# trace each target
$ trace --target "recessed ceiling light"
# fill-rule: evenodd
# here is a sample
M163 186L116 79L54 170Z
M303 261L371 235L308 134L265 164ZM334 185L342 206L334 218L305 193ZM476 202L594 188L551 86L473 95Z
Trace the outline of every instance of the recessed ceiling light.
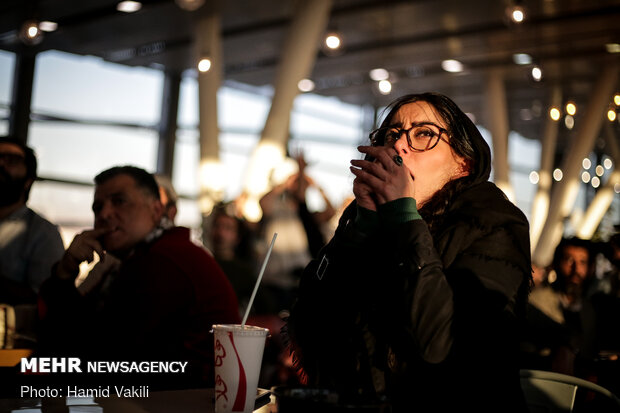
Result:
M378 82L378 88L381 94L386 95L390 94L392 89L392 85L390 81L386 80L382 80Z
M312 80L308 79L303 79L298 82L298 89L302 92L309 92L313 91L315 87L315 83Z
M58 24L55 22L51 21L41 21L39 24L39 29L46 32L52 32L58 29Z
M620 44L618 43L609 43L607 44L606 45L606 49L608 53L620 53Z
M142 3L136 1L132 1L126 0L128 1L123 1L118 3L117 6L117 10L121 12L130 13L136 12L141 9L142 5Z
M376 81L387 80L389 77L389 73L386 69L382 68L375 68L377 69L372 69L369 73L370 78L374 81Z
M204 73L210 70L212 64L210 59L205 57L206 58L202 58L198 63L198 70L203 73Z
M325 44L328 48L333 50L338 49L341 45L341 41L340 37L336 34L334 33L330 33L325 39Z
M529 54L523 53L515 53L517 54L513 54L513 60L515 64L522 65L527 65L532 63L532 58Z
M463 70L463 64L457 60L451 59L447 60L442 61L441 66L445 71L455 73L464 71Z

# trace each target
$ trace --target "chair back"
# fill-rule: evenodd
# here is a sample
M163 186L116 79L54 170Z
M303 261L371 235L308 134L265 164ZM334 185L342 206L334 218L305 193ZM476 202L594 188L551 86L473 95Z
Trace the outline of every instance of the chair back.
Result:
M620 412L620 399L610 391L594 383L575 377L559 373L535 370L520 370L521 386L531 413L567 413L578 411ZM587 406L598 409L591 411Z

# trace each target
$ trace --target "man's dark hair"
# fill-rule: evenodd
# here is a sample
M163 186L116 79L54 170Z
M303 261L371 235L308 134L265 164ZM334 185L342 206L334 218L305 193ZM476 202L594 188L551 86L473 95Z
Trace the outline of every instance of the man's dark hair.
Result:
M95 185L100 185L117 176L122 175L127 175L132 177L136 183L137 187L145 191L145 193L157 199L160 199L159 188L157 183L153 175L143 169L133 166L127 165L125 166L116 166L99 173L94 179Z
M6 143L14 145L19 147L23 151L25 156L26 176L27 179L32 179L33 181L37 179L37 161L35 153L33 149L29 147L24 143L13 136L0 136L0 143ZM25 195L25 199L27 202L31 186L26 189Z
M595 259L595 254L593 250L593 245L591 241L583 239L576 237L572 237L568 238L563 238L557 246L554 252L552 266L557 269L560 262L563 256L564 250L567 246L572 246L581 248L585 249L588 253L588 262L591 267L594 263Z

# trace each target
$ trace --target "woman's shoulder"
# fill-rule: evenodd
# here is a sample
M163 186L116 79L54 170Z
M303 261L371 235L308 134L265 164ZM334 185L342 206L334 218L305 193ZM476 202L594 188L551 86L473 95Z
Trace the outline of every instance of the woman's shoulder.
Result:
M526 216L514 203L509 200L505 193L492 182L483 182L467 189L459 194L453 205L447 213L458 218L454 222L460 222L464 224L475 224L484 228L502 226L504 227L512 225L521 226L529 226Z

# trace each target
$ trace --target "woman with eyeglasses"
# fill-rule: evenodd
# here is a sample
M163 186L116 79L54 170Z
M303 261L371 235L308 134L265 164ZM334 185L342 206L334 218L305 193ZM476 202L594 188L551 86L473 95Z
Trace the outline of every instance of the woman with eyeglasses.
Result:
M524 316L531 275L528 220L489 179L491 167L490 149L473 123L448 97L434 93L405 95L394 101L380 127L370 134L371 145L358 147L365 160L352 160L354 202L343 213L334 237L304 272L300 285L299 295L288 322L289 335L294 356L306 377L309 386L332 389L340 396L340 404L387 403L397 412L452 411L528 411L520 388L518 334L520 322Z

